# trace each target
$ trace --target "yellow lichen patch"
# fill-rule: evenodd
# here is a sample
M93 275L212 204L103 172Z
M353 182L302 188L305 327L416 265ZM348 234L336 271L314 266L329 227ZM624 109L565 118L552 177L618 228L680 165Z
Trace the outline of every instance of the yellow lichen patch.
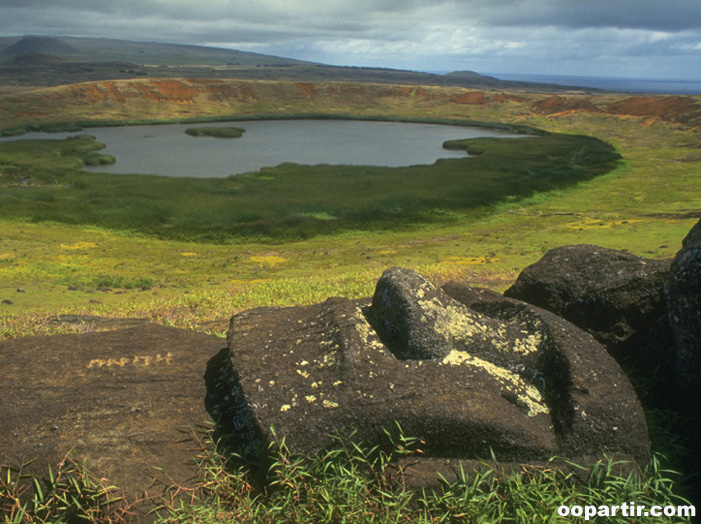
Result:
M279 264L288 261L284 258L276 255L258 255L249 257L249 260L262 266L270 267L274 267Z
M61 249L74 250L80 250L85 249L96 248L97 244L93 242L78 242L73 244L65 244L61 243L60 246Z
M305 398L307 402L312 403L316 401L317 399L318 398L314 395L306 395Z
M379 340L373 329L367 321L360 308L356 308L354 314L355 324L355 328L364 346L374 349L380 352L384 352L385 347Z
M291 409L291 405L287 404L285 404L281 406L280 411L283 412L289 411Z
M515 339L512 348L513 351L520 354L527 355L533 352L538 351L543 341L543 337L540 333L536 333L522 339Z
M302 369L298 369L296 370L297 374L298 374L305 378L309 378L310 374L309 372L301 370Z
M549 414L549 408L545 405L541 395L537 388L531 384L529 384L519 375L506 369L462 351L453 350L442 360L442 364L454 366L465 365L481 368L501 384L517 398L517 401L528 409L528 416L533 417L541 413L545 414Z
M428 323L433 323L436 332L446 337L458 341L464 341L480 333L486 335L487 327L479 322L479 317L469 312L467 308L458 303L444 307L436 297L431 300L420 300L418 303L424 313L422 320Z
M336 357L332 354L325 354L321 362L315 360L314 362L317 366L318 368L322 368L326 366L332 366L336 364Z
M446 263L461 265L473 265L486 264L492 262L498 261L500 259L491 257L479 256L462 256L452 255L447 257L444 261Z
M324 400L322 404L324 408L336 408L339 406L338 403L328 400Z
M461 351L453 350L442 360L441 364L454 366L461 365L465 362L473 358L469 353Z

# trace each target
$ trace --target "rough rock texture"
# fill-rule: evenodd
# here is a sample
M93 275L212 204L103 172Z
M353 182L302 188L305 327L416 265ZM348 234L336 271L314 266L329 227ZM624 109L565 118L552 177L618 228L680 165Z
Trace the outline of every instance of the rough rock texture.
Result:
M184 483L196 472L192 442L187 442L187 432L210 419L203 402L206 392L204 376L207 363L225 344L221 338L152 324L107 332L13 339L0 343L0 407L0 464L14 465L23 460L39 459L32 464L32 471L43 476L70 452L73 459L84 460L93 473L124 490L131 499L142 497L147 489L150 495L159 493L160 487L151 489L154 476L170 483L154 467L165 467L166 473L178 482Z
M435 460L489 458L492 449L501 462L536 463L557 455L585 462L606 453L645 462L649 454L647 431L642 409L628 381L616 363L591 336L545 310L455 283L439 291L415 272L391 267L379 281L373 302L334 298L310 307L249 310L233 317L228 333L229 359L224 358L208 400L212 411L238 436L247 453L254 454L274 438L270 428L295 452L316 453L332 443L333 433L354 436L373 445L384 441L384 429L392 430L398 422L406 435L421 437L426 456ZM404 312L420 326L401 318ZM426 327L434 322L433 335Z
M378 282L369 313L369 320L375 327L383 343L400 359L435 359L447 357L452 350L467 351L474 355L494 356L494 347L505 348L513 345L514 351L526 354L532 350L536 341L533 336L525 336L520 327L504 323L479 314L453 299L427 281L416 272L394 267L386 270Z
M89 315L64 314L51 317L49 322L71 326L80 326L84 331L109 330L134 327L149 324L150 320L143 318L118 318Z
M701 220L691 230L683 242L683 247L676 256L673 262L666 290L669 317L677 352L676 371L678 383L692 398L701 399Z
M643 338L665 309L664 286L669 273L670 260L653 260L645 259L623 252L592 245L575 245L556 248L550 251L539 261L523 270L514 284L503 295L524 301L554 312L590 333L616 357L634 353Z

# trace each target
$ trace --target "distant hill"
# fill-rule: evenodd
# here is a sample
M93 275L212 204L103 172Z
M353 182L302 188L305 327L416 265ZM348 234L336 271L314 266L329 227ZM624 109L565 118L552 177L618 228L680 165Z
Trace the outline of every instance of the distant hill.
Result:
M15 55L30 51L48 53L61 58L86 62L128 62L140 65L163 66L191 66L195 65L222 66L288 66L310 63L292 59L228 49L189 45L156 43L150 42L135 42L115 39L93 38L24 36L26 37L0 38L0 48L5 55Z
M489 87L489 86L498 87L503 85L503 81L494 77L480 74L473 71L454 71L443 76L450 81L458 81L478 83L482 86Z
M473 71L456 71L445 74L445 76L455 78L470 79L491 80L498 81L498 79L490 76L482 75Z
M79 52L76 48L57 38L53 37L46 37L28 36L18 40L2 49L2 54L9 56L15 56L27 53L41 53L39 54L49 53L53 55L62 55L65 57L73 57Z
M113 39L41 36L0 37L0 56L11 57L0 65L0 86L10 87L51 86L93 81L127 79L136 77L230 79L288 80L304 82L333 81L414 85L457 86L479 89L494 89L551 92L596 90L516 81L505 81L471 71L458 71L444 75L383 68L334 66L236 50L202 46L129 41Z

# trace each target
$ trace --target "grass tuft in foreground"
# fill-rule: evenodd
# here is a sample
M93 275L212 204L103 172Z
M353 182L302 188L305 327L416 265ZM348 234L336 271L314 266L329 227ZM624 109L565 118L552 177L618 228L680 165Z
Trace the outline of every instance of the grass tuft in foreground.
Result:
M685 505L689 504L672 492L671 472L663 470L656 456L642 474L617 475L619 463L610 459L599 463L589 472L589 482L575 481L575 475L553 467L525 469L517 473L506 473L493 463L484 462L479 472L462 472L461 478L437 491L410 491L402 488L402 471L395 466L397 459L420 455L419 440L405 437L400 433L390 440L390 448L368 448L350 439L338 438L334 447L314 458L292 456L282 440L271 452L271 460L265 469L266 482L261 484L254 465L241 465L236 455L221 454L211 441L205 441L199 457L202 475L195 488L189 490L186 500L174 498L164 506L163 521L174 524L189 522L211 523L306 522L418 522L495 522L558 522L557 508L563 505L616 505L631 501L649 506ZM620 515L608 518L607 522L659 522L652 518L631 519ZM183 494L183 487L173 487L174 493ZM681 517L677 522L689 522L688 518Z
M524 468L516 473L502 471L494 461L482 463L480 471L463 471L457 481L445 484L441 490L420 491L403 489L403 469L397 466L397 459L421 457L420 441L397 432L387 433L387 446L366 447L351 438L338 438L327 451L311 458L292 455L282 439L269 448L266 464L246 462L213 437L215 432L209 429L200 433L196 449L200 475L187 485L169 485L151 515L157 522L172 524L265 523L334 523L399 522L420 523L459 522L502 523L563 522L556 512L560 506L613 506L628 502L647 506L689 506L688 502L673 492L673 472L661 468L658 456L654 457L642 473L619 474L621 464L610 459L602 461L589 470L586 482L580 475L553 467ZM30 463L17 468L0 465L0 521L6 523L117 523L129 521L136 514L117 488L92 475L83 465L65 459L43 478L25 472ZM606 519L612 523L659 523L659 518L626 516L619 513ZM681 523L691 522L689 517L683 515L669 521ZM585 468L570 463L573 471ZM583 520L570 517L568 523Z
M50 468L43 478L27 471L33 462L24 463L15 468L0 464L0 522L16 524L25 523L118 523L127 522L130 512L117 488L107 483L106 479L97 478L83 465L66 457L54 468Z

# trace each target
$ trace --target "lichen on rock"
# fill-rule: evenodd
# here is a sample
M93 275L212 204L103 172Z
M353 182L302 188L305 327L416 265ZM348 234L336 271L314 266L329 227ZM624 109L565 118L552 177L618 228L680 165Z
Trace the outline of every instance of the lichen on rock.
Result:
M643 412L629 382L616 363L592 337L562 319L530 305L458 283L438 288L414 271L390 267L379 280L373 299L350 300L335 298L307 307L256 309L233 316L228 333L229 373L245 398L237 408L249 412L251 423L238 435L263 443L283 438L292 452L313 454L334 443L335 435L351 435L372 445L383 443L387 431L400 425L405 434L423 439L425 457L464 459L489 458L493 452L500 460L521 463L542 463L554 456L580 459L600 457L602 452L643 462L650 456ZM220 423L225 426L236 414L221 407Z
M528 383L522 376L515 372L499 366L463 351L453 350L440 362L445 365L458 366L462 365L478 367L485 371L504 386L505 394L511 393L514 397L518 405L526 407L528 416L533 417L540 413L549 414L549 408L545 403L539 390L533 385Z

